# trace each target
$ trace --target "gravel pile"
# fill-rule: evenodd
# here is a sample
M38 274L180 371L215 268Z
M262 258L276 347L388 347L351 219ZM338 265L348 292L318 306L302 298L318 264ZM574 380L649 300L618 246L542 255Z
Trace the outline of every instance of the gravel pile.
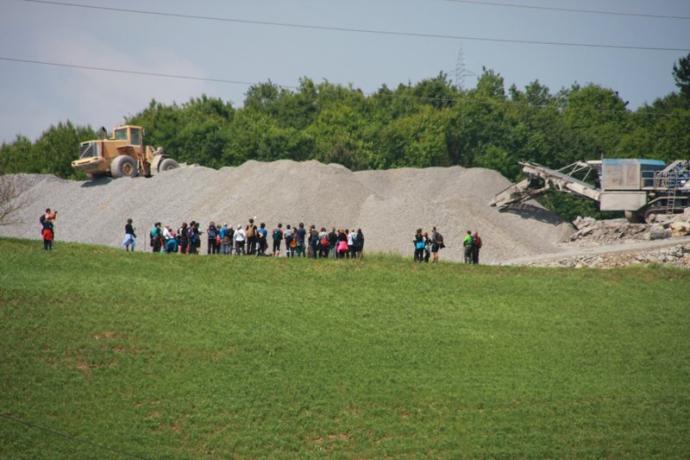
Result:
M533 203L503 213L488 206L489 199L509 185L509 181L495 171L479 168L467 169L459 167L353 172L340 165L282 160L270 163L250 161L238 167L228 167L217 170L195 166L182 167L149 179L141 178L103 179L93 182L68 181L45 175L17 175L25 191L21 197L27 204L15 217L18 223L0 227L0 235L39 239L38 218L46 206L59 211L56 227L56 241L72 241L120 246L125 220L132 217L138 236L138 249L143 249L150 226L158 221L176 228L184 221L197 220L205 227L211 219L217 223L244 224L255 215L258 222L266 222L270 231L277 222L296 224L300 223L364 229L366 251L394 253L411 256L414 231L420 227L429 232L434 224L444 236L447 248L440 253L443 260L462 260L462 239L467 229L478 230L483 239L482 263L491 263L514 258L559 251L557 244L569 237L573 227Z

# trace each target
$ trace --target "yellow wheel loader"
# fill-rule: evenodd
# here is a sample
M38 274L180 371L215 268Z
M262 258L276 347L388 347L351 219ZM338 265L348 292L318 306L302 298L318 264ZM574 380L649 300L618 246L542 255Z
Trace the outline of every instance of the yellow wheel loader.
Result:
M74 169L82 171L91 179L109 175L115 178L122 177L134 177L140 175L148 177L164 171L179 167L177 162L173 158L168 158L160 147L155 150L150 146L145 146L143 142L143 127L131 125L117 126L113 131L112 136L108 139L105 129L101 129L101 139L87 141L80 143L79 159L70 163Z

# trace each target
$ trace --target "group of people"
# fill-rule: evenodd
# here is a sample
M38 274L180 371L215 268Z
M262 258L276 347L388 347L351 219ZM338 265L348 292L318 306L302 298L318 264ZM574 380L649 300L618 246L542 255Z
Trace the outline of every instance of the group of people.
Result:
M425 232L420 228L417 229L413 240L414 250L414 262L424 262L428 263L431 257L433 264L439 261L439 251L445 248L444 240L443 237L436 227L433 227L431 233Z
M57 217L57 211L53 211L52 212L50 208L46 208L45 213L39 217L39 222L41 226L41 235L43 240L44 246L44 250L52 250L53 244L55 237L54 223Z
M482 241L477 231L473 234L469 229L466 235L463 240L464 254L464 262L467 264L479 264L479 256L480 250L482 246Z
M414 262L427 262L431 259L433 264L439 261L439 251L445 248L443 237L436 227L433 227L431 233L424 232L421 228L417 229L413 240L414 250ZM479 253L482 246L482 241L477 231L473 234L468 229L467 234L463 240L464 254L464 260L466 264L479 264Z
M330 232L324 227L317 228L314 224L306 228L302 222L297 226L278 224L270 233L265 223L256 224L252 217L246 225L218 225L211 221L206 229L207 254L271 256L280 257L283 241L285 245L285 253L286 257L335 258L341 259L346 258L356 259L363 257L364 235L361 229L340 229L332 228ZM188 224L184 223L175 231L169 226L164 226L159 222L155 223L149 232L151 250L156 253L164 252L169 253L198 254L201 247L202 233L199 222L192 221ZM125 234L122 244L126 250L134 250L136 243L136 234L132 223L132 219L128 219L125 228ZM272 250L269 251L269 235L272 240Z

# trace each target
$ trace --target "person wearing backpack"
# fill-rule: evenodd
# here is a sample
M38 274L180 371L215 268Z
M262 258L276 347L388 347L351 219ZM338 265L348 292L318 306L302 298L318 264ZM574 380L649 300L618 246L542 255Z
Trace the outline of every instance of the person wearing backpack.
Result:
M284 236L286 248L286 255L289 259L289 257L294 257L295 253L296 243L294 232L291 225L288 224L284 233Z
M246 250L247 255L253 255L256 253L256 249L258 240L256 236L256 232L257 228L254 224L254 219L250 218L247 226L245 230L246 236L245 234L246 239L247 251Z
M463 241L464 253L464 262L467 264L473 264L474 243L472 235L470 230L468 230L466 235Z
M443 240L443 236L437 231L436 227L433 227L431 238L431 243L432 263L438 263L439 250L445 247Z
M473 264L479 264L479 253L482 246L482 241L477 231L476 230L473 236Z
M321 228L318 234L318 258L327 258L328 256L330 244L328 233L325 227L321 227Z

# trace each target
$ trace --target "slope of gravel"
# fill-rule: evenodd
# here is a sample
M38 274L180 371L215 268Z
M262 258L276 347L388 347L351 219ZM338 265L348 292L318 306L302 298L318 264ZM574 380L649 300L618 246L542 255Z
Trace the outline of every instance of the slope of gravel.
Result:
M143 248L148 230L156 220L177 228L183 221L198 220L205 226L212 220L217 223L244 224L251 215L272 228L278 222L295 224L300 223L353 228L361 227L365 234L365 250L412 255L412 236L418 226L428 230L435 224L444 236L448 248L441 253L443 259L462 260L462 239L467 229L479 231L484 243L481 260L488 263L558 251L557 244L572 232L572 227L553 214L532 205L510 213L502 213L488 206L489 200L510 182L495 171L478 168L467 169L459 167L353 172L339 165L282 160L270 163L250 161L238 167L228 167L217 170L195 166L183 167L149 179L141 178L105 179L95 182L75 182L44 175L16 175L24 186L23 200L28 204L15 216L16 224L0 227L0 235L39 238L38 217L47 206L59 211L56 232L56 239L119 246L126 218L133 218L139 237L139 248Z

